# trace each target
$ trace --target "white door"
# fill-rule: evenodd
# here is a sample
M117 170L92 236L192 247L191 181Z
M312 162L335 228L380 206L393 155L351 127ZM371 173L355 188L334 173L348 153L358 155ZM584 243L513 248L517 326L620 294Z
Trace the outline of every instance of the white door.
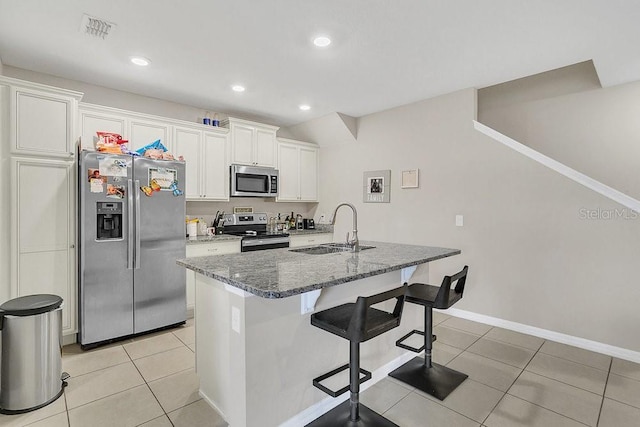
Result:
M32 159L13 157L11 161L12 165L12 240L12 266L11 271L12 297L41 293L55 294L63 298L64 302L62 321L63 334L76 332L75 240L74 163L60 160L40 159Z
M218 134L205 132L202 147L203 163L203 194L205 199L222 200L228 200L229 196L229 169L227 161L227 136Z
M186 199L201 199L203 196L202 182L201 178L202 172L201 168L202 160L200 157L200 147L202 136L202 132L186 128L174 127L174 156L183 156L186 164L185 183L178 183L178 188L184 188Z

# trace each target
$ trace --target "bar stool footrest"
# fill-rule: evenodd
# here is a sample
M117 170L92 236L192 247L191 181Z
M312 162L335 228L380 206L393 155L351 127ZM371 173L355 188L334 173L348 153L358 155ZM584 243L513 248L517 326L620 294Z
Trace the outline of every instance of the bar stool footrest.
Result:
M417 330L413 330L396 341L396 346L405 349L409 350L416 353L419 353L426 349L424 345L418 348L413 347L403 343L407 339L413 335L416 334L423 336L425 335L425 332ZM432 334L432 342L436 342L437 336Z
M425 360L421 357L416 357L388 374L392 377L397 379L441 400L443 400L463 382L469 376L441 365L433 363L431 367L426 367L424 364Z
M337 368L318 377L313 379L313 385L317 388L321 390L334 398L350 390L350 385L346 385L346 386L336 391L330 389L320 383L328 378L337 374L349 368L350 365L348 363ZM372 375L369 371L360 368L360 373L365 375L361 377L359 383L361 384L371 379Z
M399 427L398 425L385 418L381 415L360 403L359 406L359 420L354 422L349 420L350 416L350 409L349 400L347 400L304 427L335 427L339 426L360 427Z

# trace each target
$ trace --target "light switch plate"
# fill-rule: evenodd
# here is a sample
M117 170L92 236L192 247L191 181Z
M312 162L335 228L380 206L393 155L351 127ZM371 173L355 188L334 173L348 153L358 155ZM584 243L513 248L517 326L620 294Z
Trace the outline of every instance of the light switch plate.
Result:
M464 225L463 215L456 215L455 220L455 222L456 226L461 227Z

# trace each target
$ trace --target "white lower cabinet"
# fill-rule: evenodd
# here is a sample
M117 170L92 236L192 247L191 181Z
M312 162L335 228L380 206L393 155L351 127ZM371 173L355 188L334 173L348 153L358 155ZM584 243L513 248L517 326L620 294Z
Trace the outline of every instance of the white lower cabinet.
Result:
M241 249L239 238L238 240L221 241L219 242L195 243L187 244L186 249L186 257L193 257L240 253ZM187 269L186 272L186 290L187 310L193 310L195 303L195 271Z
M61 160L21 157L11 157L11 221L12 225L11 248L11 295L15 297L43 293L55 294L63 298L62 327L64 336L76 332L75 215L75 207L74 162Z
M307 234L295 235L290 235L290 247L297 247L310 246L333 242L333 233L311 233Z

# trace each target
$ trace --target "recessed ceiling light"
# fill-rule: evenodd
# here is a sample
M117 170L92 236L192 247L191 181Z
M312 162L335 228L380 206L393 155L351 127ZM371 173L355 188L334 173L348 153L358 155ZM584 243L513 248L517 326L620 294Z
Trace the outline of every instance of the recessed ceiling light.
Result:
M240 85L233 85L232 88L233 91L238 92L244 92L246 88Z
M308 105L305 104L301 105L299 107L300 110L307 111L311 109L312 108Z
M136 65L141 66L145 66L149 65L151 61L149 59L142 57L135 56L130 58L131 62Z
M313 41L314 45L318 47L326 47L331 44L331 40L328 37L324 36L318 36L320 37L316 37Z

